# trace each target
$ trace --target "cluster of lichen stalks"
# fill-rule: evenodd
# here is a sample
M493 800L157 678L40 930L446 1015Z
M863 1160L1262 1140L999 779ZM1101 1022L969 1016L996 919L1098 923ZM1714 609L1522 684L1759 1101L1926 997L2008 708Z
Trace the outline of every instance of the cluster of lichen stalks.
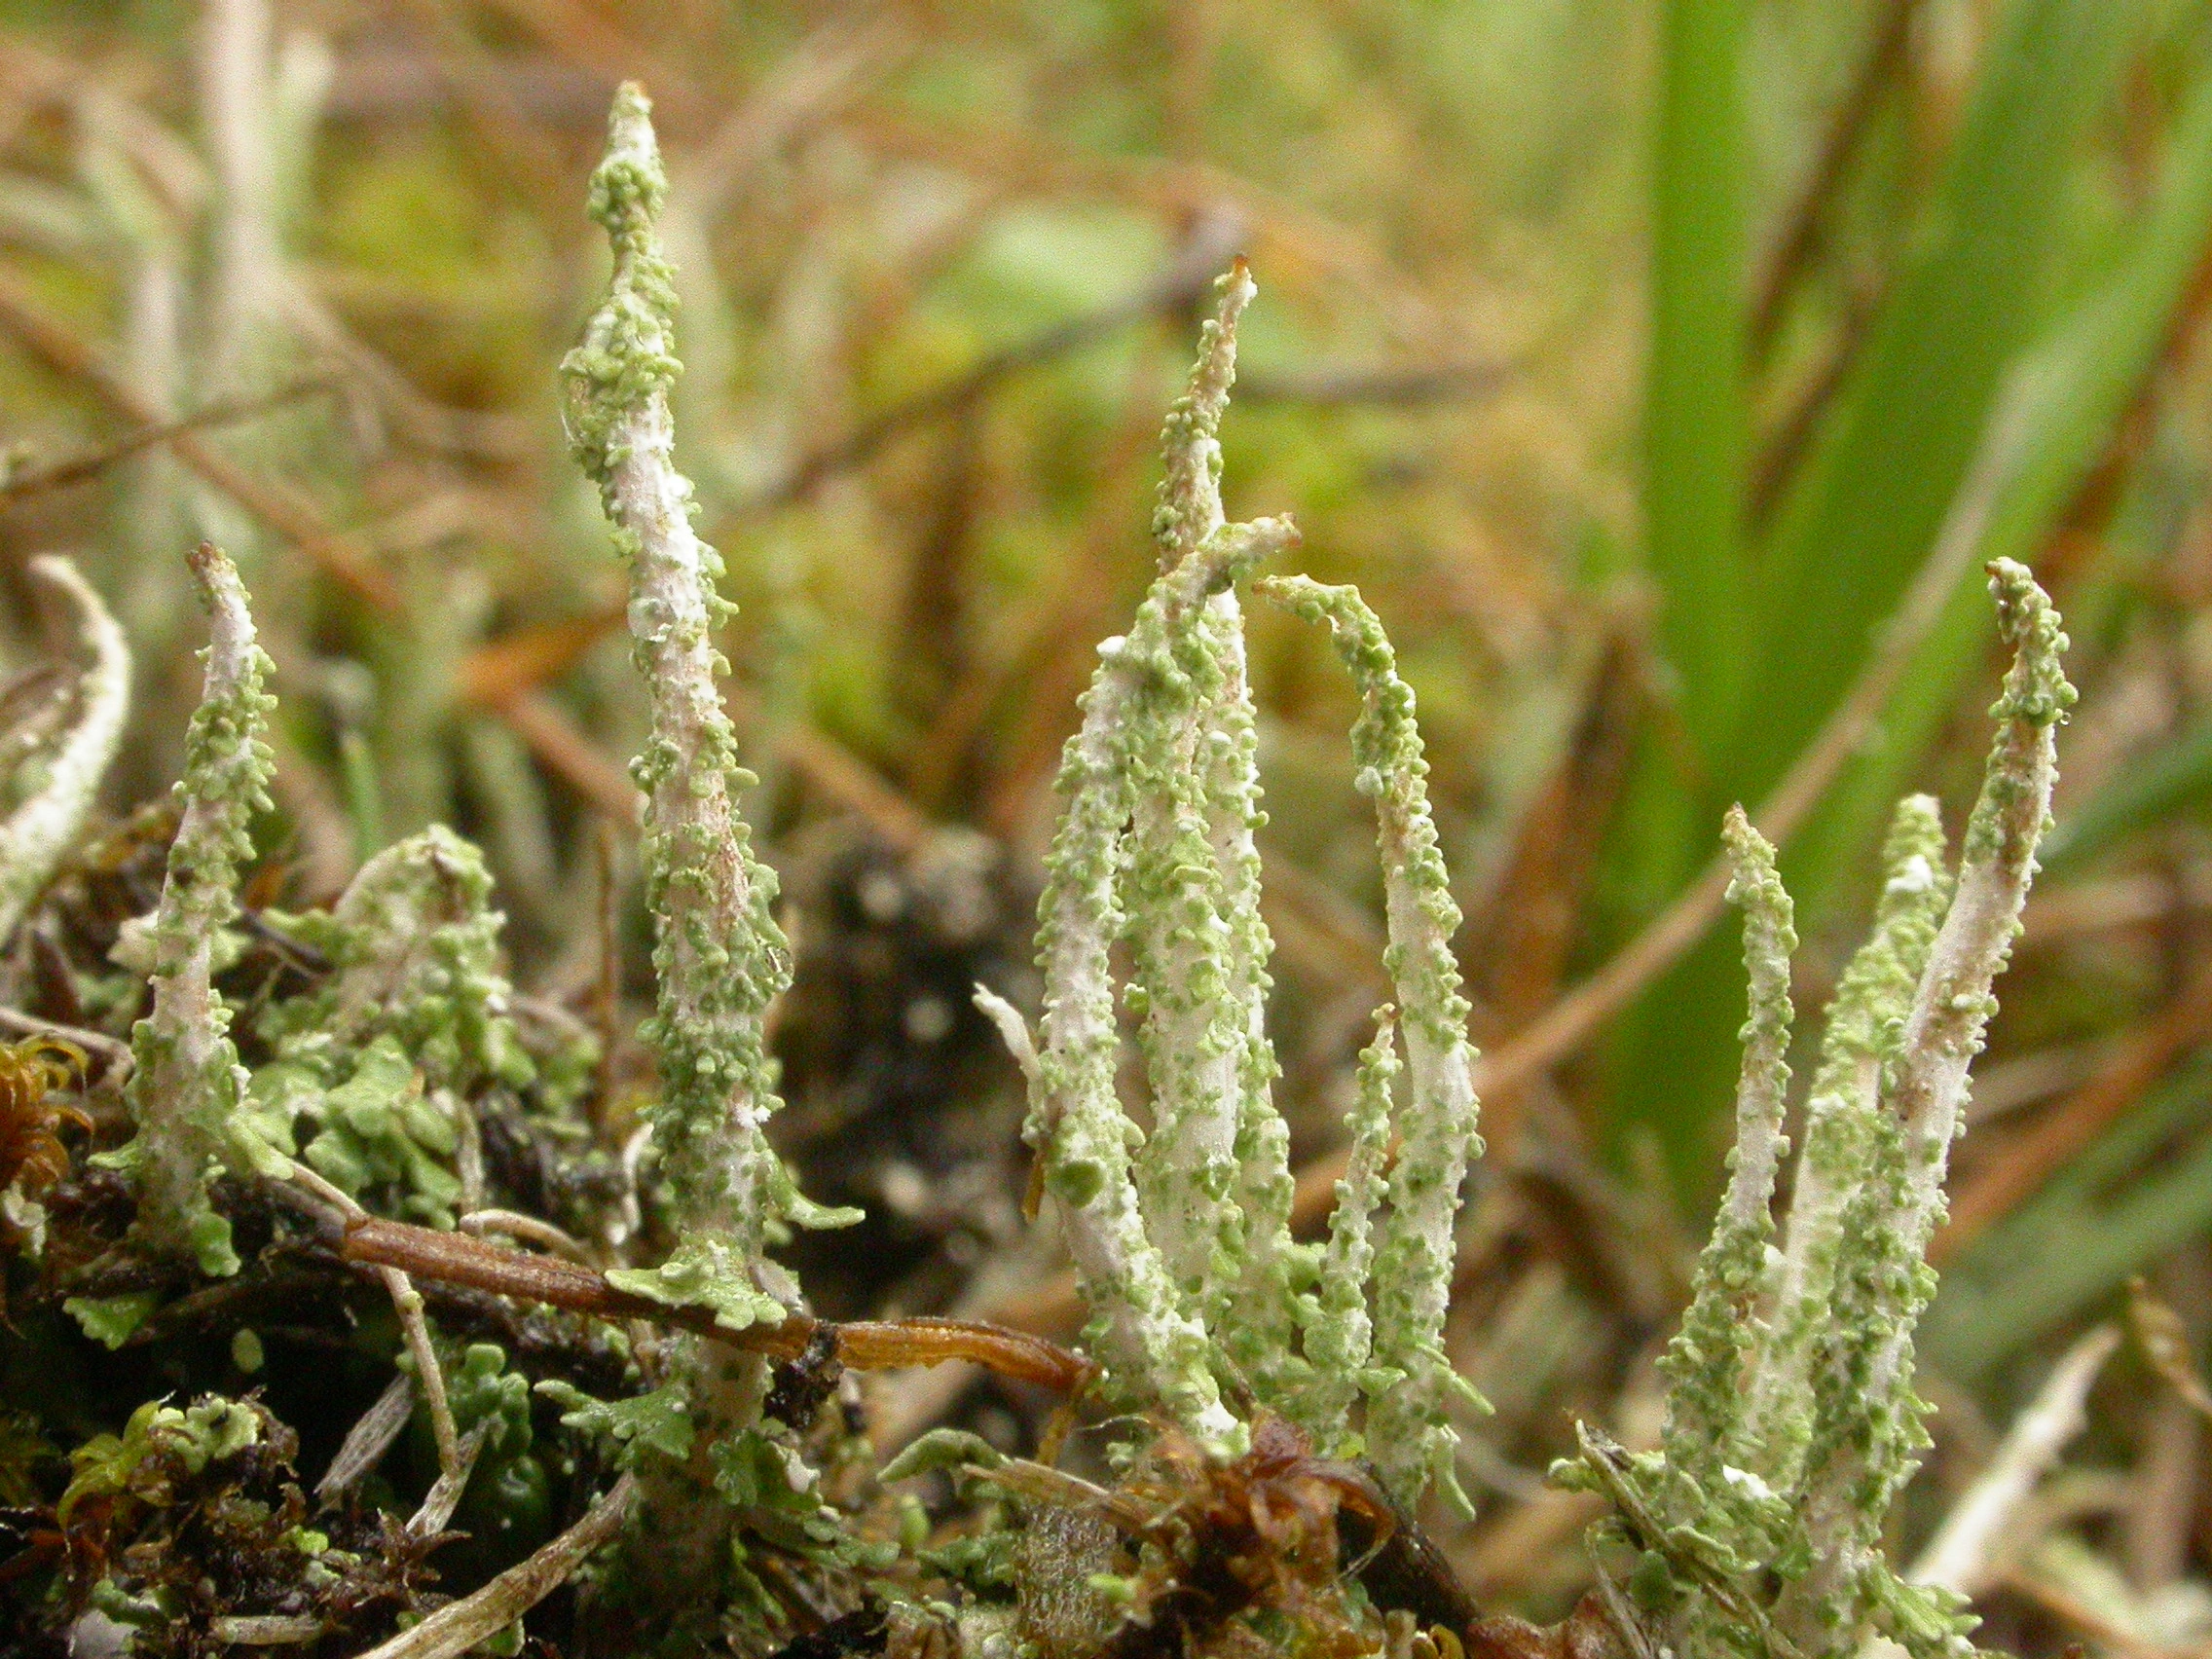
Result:
M1459 1192L1476 1141L1473 1056L1450 941L1458 922L1430 818L1412 699L1376 619L1353 591L1287 576L1250 581L1258 595L1327 630L1357 689L1356 787L1376 804L1395 996L1361 1062L1348 1169L1324 1244L1293 1241L1286 1128L1270 1096L1277 1067L1265 1029L1270 943L1259 907L1257 739L1237 592L1259 561L1296 539L1287 521L1224 522L1217 431L1234 375L1236 320L1255 290L1241 264L1226 277L1187 392L1168 419L1156 530L1161 571L1127 634L1108 641L1066 757L1039 940L1047 993L1039 1026L980 992L1030 1080L1028 1133L1092 1314L1088 1341L1110 1390L1224 1465L1245 1455L1263 1413L1331 1458L1365 1458L1402 1508L1453 1481L1453 1397L1477 1405L1441 1349ZM2052 731L2070 702L2055 616L2023 569L2002 564L1991 582L2015 661L1995 713L2000 734L1953 877L1932 801L1899 809L1878 920L1831 1007L1781 1246L1769 1217L1784 1142L1791 920L1768 846L1738 813L1727 826L1752 991L1731 1180L1669 1369L1670 1416L1662 1449L1635 1457L1592 1434L1564 1478L1606 1492L1641 1564L1610 1604L1632 1648L1842 1656L1877 1630L1925 1654L1964 1643L1957 1608L1891 1574L1878 1550L1883 1521L1922 1441L1910 1361L1949 1145L2029 878L2052 783ZM214 620L162 902L121 953L155 983L130 1088L139 1242L220 1276L239 1267L207 1184L213 1172L303 1182L348 1205L386 1172L392 1199L444 1226L453 1197L422 1146L471 1085L526 1067L506 1028L481 862L440 830L375 859L319 931L332 979L270 1034L279 1058L247 1078L212 979L234 953L235 886L269 776L263 657L235 570L207 548L194 562ZM665 187L643 94L622 89L591 203L615 250L611 291L564 367L571 433L628 560L637 662L650 693L651 738L637 766L660 1002L646 1032L661 1068L651 1132L675 1252L658 1267L608 1274L624 1290L740 1328L786 1317L795 1293L764 1254L781 1227L840 1221L801 1200L761 1129L776 1103L764 1016L790 976L770 874L749 855L734 737L716 688L719 558L692 532L688 486L673 464L674 297L653 224ZM571 1422L615 1434L637 1472L645 1547L630 1552L642 1594L675 1606L724 1581L736 1494L786 1469L758 1435L762 1361L689 1335L665 1355L655 1394L611 1408L573 1397ZM93 687L57 816L79 819L121 719ZM36 891L58 842L46 815L8 840L4 892ZM1117 1093L1123 1013L1137 1020L1152 1127L1141 1134ZM114 1340L144 1309L84 1305L80 1317ZM296 1159L291 1130L306 1116L330 1125Z
M1884 852L1885 881L1871 935L1847 966L1831 1005L1805 1114L1787 1224L1778 1242L1770 1209L1784 1154L1792 916L1770 847L1737 810L1726 825L1734 902L1742 907L1751 993L1729 1184L1696 1275L1694 1300L1668 1353L1669 1417L1661 1449L1636 1457L1585 1432L1582 1456L1559 1473L1615 1500L1615 1530L1642 1552L1633 1610L1674 1652L1848 1656L1878 1633L1917 1655L1967 1654L1972 1621L1949 1591L1904 1581L1881 1554L1885 1519L1927 1441L1913 1381L1913 1329L1936 1285L1925 1252L1943 1212L1947 1155L1962 1126L1970 1065L1996 1006L1991 990L2016 936L2055 779L2055 733L2076 696L2059 664L2066 643L2055 612L2023 566L2001 560L1989 569L2001 632L2014 657L1992 717L1999 727L1954 875L1935 800L1909 796L1898 809Z

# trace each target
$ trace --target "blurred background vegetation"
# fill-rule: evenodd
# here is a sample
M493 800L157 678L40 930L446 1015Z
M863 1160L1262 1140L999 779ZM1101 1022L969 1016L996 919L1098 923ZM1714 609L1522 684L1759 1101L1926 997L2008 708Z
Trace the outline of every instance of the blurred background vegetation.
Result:
M1262 284L1225 446L1232 515L1294 512L1311 573L1359 583L1390 628L1419 694L1485 1050L1488 1161L1463 1237L1458 1353L1500 1409L1469 1452L1490 1507L1450 1544L1476 1587L1540 1604L1578 1581L1580 1500L1537 1490L1570 1410L1633 1420L1719 1169L1743 991L1709 863L1728 801L1760 811L1799 901L1809 1009L1863 920L1879 826L1901 791L1933 789L1961 822L1996 677L1980 563L2029 560L2069 615L2083 707L2065 742L2059 822L1962 1147L1927 1359L1938 1376L1935 1488L1954 1490L2068 1334L2148 1273L2200 1338L2212 1319L2212 9L2197 0L1111 0L806 7L705 0L6 0L0 18L0 573L14 601L10 719L35 726L58 677L22 562L68 550L118 608L139 651L135 734L110 788L118 817L173 779L198 672L182 548L204 535L240 556L281 678L279 805L259 902L316 900L395 836L443 819L487 846L525 989L589 1007L610 910L641 1000L645 931L626 882L630 756L644 725L604 524L564 451L552 373L605 270L580 203L615 79L648 85L675 174L667 223L684 307L680 445L738 601L728 692L760 783L749 810L789 877L802 963L784 1055L815 1184L915 1223L850 1273L855 1299L1062 1319L1063 1290L968 1283L1008 1196L948 1180L937 1124L1011 1166L1004 1069L964 1009L978 972L1019 994L1052 770L1100 638L1121 628L1146 579L1155 437L1214 273L1244 251ZM1309 1188L1325 1194L1351 1057L1381 988L1377 875L1342 740L1351 705L1313 643L1255 619L1285 1083ZM2212 1634L2212 1596L2178 1592L2212 1534L2197 1419L2137 1362L2104 1382L2088 1477L1998 1619L2162 1651Z

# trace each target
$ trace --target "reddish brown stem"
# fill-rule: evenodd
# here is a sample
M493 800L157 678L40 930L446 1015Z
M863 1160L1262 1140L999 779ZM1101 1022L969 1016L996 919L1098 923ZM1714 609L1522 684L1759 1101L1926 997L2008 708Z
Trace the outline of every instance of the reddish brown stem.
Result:
M982 1322L921 1316L890 1321L831 1323L793 1313L779 1325L733 1330L718 1324L706 1309L672 1307L619 1290L592 1269L553 1257L516 1250L474 1235L373 1218L349 1225L339 1247L343 1260L360 1265L396 1268L418 1277L533 1301L608 1319L637 1318L677 1326L744 1350L786 1360L798 1358L823 1328L834 1335L838 1362L854 1370L870 1370L966 1359L1003 1376L1073 1394L1094 1375L1091 1362L1040 1337Z

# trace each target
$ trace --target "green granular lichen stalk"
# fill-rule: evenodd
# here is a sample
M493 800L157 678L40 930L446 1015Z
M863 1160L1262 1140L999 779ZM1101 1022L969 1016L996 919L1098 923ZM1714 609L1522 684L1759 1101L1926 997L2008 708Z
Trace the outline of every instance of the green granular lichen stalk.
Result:
M271 666L259 645L244 592L230 559L204 543L189 559L210 615L203 694L188 727L184 772L177 792L183 806L157 910L118 950L153 978L153 1007L132 1030L134 1070L126 1094L138 1133L121 1161L135 1173L139 1192L138 1232L156 1249L192 1256L206 1273L225 1276L239 1270L227 1221L209 1206L206 1180L212 1166L282 1176L290 1160L256 1133L242 1106L247 1078L228 1034L231 1015L211 977L236 953L237 884L240 866L252 856L251 820L268 809L274 756L262 734L275 699L263 688Z
M651 714L648 738L632 770L645 797L641 857L646 908L655 918L656 1013L644 1032L656 1054L662 1089L650 1123L676 1250L659 1268L611 1272L620 1288L672 1304L705 1307L731 1328L783 1318L785 1307L762 1281L764 1244L778 1224L833 1225L854 1217L806 1204L767 1143L762 1124L778 1104L764 1032L768 1006L791 980L790 951L772 913L776 880L753 856L738 794L748 783L716 682L725 668L713 633L733 611L716 590L723 565L693 530L691 485L675 466L669 394L681 370L674 352L676 298L654 223L667 187L645 93L626 83L613 99L606 153L591 181L590 213L608 234L613 254L609 290L562 366L571 447L600 495L630 577L629 625ZM759 1363L689 1337L675 1345L667 1373L686 1390L703 1432L686 1459L649 1458L641 1469L641 1528L653 1546L633 1553L641 1580L663 1605L690 1600L729 1568L730 1511L716 1493L710 1448L756 1421L765 1376Z
M1304 1342L1312 1376L1306 1393L1295 1402L1294 1419L1333 1456L1348 1456L1354 1447L1346 1426L1373 1352L1373 1325L1366 1295L1374 1265L1373 1221L1386 1191L1392 1122L1392 1087L1402 1068L1396 1052L1396 1010L1387 1004L1377 1011L1375 1042L1360 1053L1354 1108L1346 1124L1350 1144L1346 1175L1339 1180L1316 1288L1304 1319Z
M1205 1322L1242 1376L1265 1398L1284 1399L1296 1386L1288 1219L1292 1194L1286 1130L1268 1096L1276 1065L1264 1026L1271 943L1259 908L1257 741L1235 585L1181 612L1131 719L1131 827L1121 900L1134 955L1155 1124L1134 1171L1148 1230L1185 1307ZM1228 531L1220 498L1218 430L1234 378L1238 319L1257 290L1241 262L1221 282L1217 314L1206 323L1187 392L1173 407L1162 432L1162 478L1154 525L1164 571Z
M1780 1604L1782 1620L1816 1654L1857 1646L1858 1624L1876 1602L1894 1602L1899 1592L1879 1554L1881 1523L1926 1442L1913 1382L1913 1330L1934 1287L1925 1250L1944 1210L1943 1185L1950 1146L1961 1128L1970 1068L1996 1006L1990 989L2007 963L2035 869L2035 849L2046 828L2055 772L2055 732L2076 700L2059 660L2068 644L2055 611L2025 567L2003 559L1989 567L2000 630L2015 656L1992 715L1999 728L1966 834L1953 901L1929 953L1884 1081L1878 1139L1869 1178L1847 1220L1828 1340L1818 1361L1814 1421L1802 1504L1811 1562ZM1941 1619L1932 1619L1925 1649L1935 1651L1965 1644Z
M321 1068L328 1083L347 1058L383 1035L395 1036L430 1088L468 1091L488 1082L522 1088L533 1073L510 1017L511 988L498 964L502 913L492 907L493 880L480 850L443 826L433 826L380 852L363 866L329 912L270 916L272 924L324 957L331 975L313 994L273 1009L260 1027L281 1059Z
M1114 1090L1119 1042L1111 954L1124 919L1121 894L1127 852L1124 834L1146 760L1140 738L1158 720L1147 702L1172 690L1168 646L1207 599L1296 535L1285 521L1263 520L1219 531L1156 581L1128 634L1101 644L1101 664L1083 701L1084 720L1065 750L1058 785L1064 805L1040 903L1039 959L1047 987L1026 1139L1039 1151L1094 1319L1097 1344L1109 1370L1158 1402L1205 1445L1225 1452L1242 1446L1245 1431L1221 1402L1205 1326L1178 1291L1146 1227L1130 1166L1131 1126Z
M1777 872L1774 850L1737 805L1727 815L1723 833L1733 873L1727 897L1744 914L1743 953L1751 991L1736 1106L1736 1139L1721 1205L1696 1270L1693 1300L1661 1366L1670 1381L1664 1448L1669 1467L1686 1482L1688 1493L1710 1498L1725 1490L1724 1470L1734 1459L1748 1463L1744 1419L1745 1358L1751 1347L1751 1323L1767 1271L1774 1231L1770 1210L1781 1159L1788 1149L1783 1128L1789 1076L1787 1059L1793 1011L1789 995L1790 960L1796 944L1791 903Z
M775 877L753 857L737 795L747 782L716 680L726 668L713 632L732 611L717 591L722 562L693 532L690 483L674 466L669 393L681 370L673 352L675 296L653 223L667 188L645 94L627 83L613 101L606 155L592 177L590 208L613 246L609 291L563 365L571 447L595 483L630 573L629 620L637 665L648 690L651 726L633 772L645 797L641 858L656 936L657 1010L645 1032L659 1061L662 1093L651 1120L664 1189L682 1242L661 1269L621 1273L622 1288L669 1302L706 1307L734 1328L784 1313L754 1273L773 1222L832 1220L801 1203L767 1145L761 1124L778 1103L764 1039L765 1010L791 979L790 951L772 913Z
M1411 687L1396 674L1395 655L1375 614L1353 589L1286 576L1255 584L1262 595L1327 630L1361 697L1361 713L1351 731L1356 788L1375 802L1389 942L1384 956L1401 1010L1409 1082L1400 1154L1390 1180L1390 1208L1376 1261L1374 1371L1367 1392L1369 1453L1393 1494L1410 1505L1433 1479L1463 1505L1452 1468L1456 1437L1447 1415L1451 1398L1471 1396L1440 1346L1456 1253L1454 1227L1468 1162L1479 1154L1473 1049L1464 1032L1469 1011L1450 943L1460 923L1426 798L1426 771Z
M1754 1365L1747 1419L1761 1475L1780 1486L1796 1480L1810 1420L1809 1373L1815 1348L1827 1327L1846 1207L1865 1180L1876 1129L1879 1088L1952 891L1938 804L1929 795L1913 795L1899 802L1884 846L1883 886L1870 935L1848 964L1826 1012L1820 1060L1805 1110L1805 1124L1783 1250L1773 1273L1771 1308Z

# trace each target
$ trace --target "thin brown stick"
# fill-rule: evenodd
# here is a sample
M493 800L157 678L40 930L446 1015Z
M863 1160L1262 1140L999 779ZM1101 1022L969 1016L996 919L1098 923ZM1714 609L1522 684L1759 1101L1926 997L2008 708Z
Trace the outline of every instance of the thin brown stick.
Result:
M1810 267L1831 205L1886 91L1905 60L1916 0L1890 0L1875 24L1874 38L1855 81L1836 109L1814 163L1783 222L1785 227L1756 285L1748 330L1755 350L1763 350L1776 334L1789 298Z
M889 1321L826 1322L795 1312L779 1324L733 1330L718 1324L708 1309L673 1307L619 1290L595 1270L555 1257L516 1250L468 1235L372 1218L349 1219L339 1248L344 1261L553 1306L608 1319L642 1319L679 1327L737 1348L785 1360L800 1358L821 1330L832 1333L840 1364L862 1371L967 1359L1004 1376L1072 1393L1094 1374L1090 1362L1032 1334L985 1322L920 1316Z
M142 426L112 444L41 467L28 468L0 482L0 506L13 505L43 495L90 481L131 457L189 433L243 424L333 388L336 383L327 376L303 379L262 395L217 402L173 421Z
M88 1055L97 1055L107 1066L109 1079L119 1085L128 1079L134 1068L134 1059L129 1045L107 1035L73 1025L39 1018L11 1008L0 1007L0 1027L29 1036L53 1037L80 1049Z
M389 614L401 609L401 597L391 576L352 540L330 530L315 507L281 483L254 475L210 445L200 431L185 429L162 440L180 462L299 547L331 577L376 610ZM167 414L151 402L109 363L99 349L44 310L15 275L0 270L0 329L57 375L84 385L109 411L143 428L170 424Z

